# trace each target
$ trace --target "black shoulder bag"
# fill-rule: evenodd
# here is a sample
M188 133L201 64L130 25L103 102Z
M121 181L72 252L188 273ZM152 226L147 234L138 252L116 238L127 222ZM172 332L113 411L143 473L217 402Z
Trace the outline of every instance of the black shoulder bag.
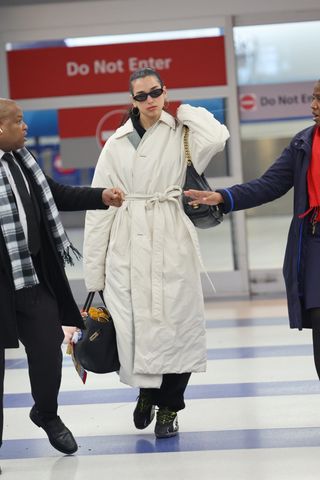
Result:
M221 224L223 220L223 213L218 205L205 205L201 204L192 206L188 204L190 198L183 195L183 206L185 212L195 226L195 227L203 229L214 227ZM184 191L189 189L198 190L213 191L205 178L204 174L199 175L195 169L192 163L188 140L189 132L189 128L184 124L184 143L185 157L187 164L186 179L184 187Z
M89 292L82 311L88 314L83 318L86 327L82 332L82 336L73 347L73 354L76 360L85 370L97 373L107 373L119 370L120 366L116 340L116 333L112 317L105 304L102 291L98 291L104 305L97 308L91 307L95 292Z

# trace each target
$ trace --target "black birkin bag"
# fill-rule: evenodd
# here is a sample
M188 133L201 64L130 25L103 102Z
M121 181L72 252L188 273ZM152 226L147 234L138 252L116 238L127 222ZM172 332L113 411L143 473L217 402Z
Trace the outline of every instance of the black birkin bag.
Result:
M89 292L82 311L88 315L84 317L85 328L82 332L82 336L73 347L73 354L76 360L85 370L97 373L107 373L119 370L120 366L117 347L115 327L111 316L105 304L102 291L99 294L103 302L103 306L96 308L91 306L95 292Z
M183 206L185 212L195 226L195 227L203 229L214 227L221 224L223 220L223 214L218 205L205 205L201 204L193 206L188 204L191 199L183 195ZM205 178L204 174L199 175L195 169L192 163L188 140L189 129L185 124L184 129L184 144L185 156L187 164L186 179L184 187L184 191L189 189L198 190L213 191Z

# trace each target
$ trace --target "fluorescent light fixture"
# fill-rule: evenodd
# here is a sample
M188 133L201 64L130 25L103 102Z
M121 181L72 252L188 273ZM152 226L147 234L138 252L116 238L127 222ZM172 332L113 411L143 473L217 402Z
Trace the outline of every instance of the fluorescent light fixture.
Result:
M96 45L101 45L129 43L148 41L153 41L189 38L209 37L213 37L222 35L223 31L221 28L202 28L204 29L180 30L172 31L154 32L130 34L95 36L88 37L70 38L65 39L65 42L68 47L72 47Z

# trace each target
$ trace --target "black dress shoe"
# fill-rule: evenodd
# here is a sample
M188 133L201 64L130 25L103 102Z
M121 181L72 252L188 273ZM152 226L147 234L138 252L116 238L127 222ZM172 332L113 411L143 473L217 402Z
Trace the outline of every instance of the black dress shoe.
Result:
M78 448L78 446L71 432L64 424L61 420L59 416L51 420L43 420L38 412L34 406L31 410L29 415L31 420L39 427L43 428L46 433L51 444L54 448L65 454L72 454L76 452Z

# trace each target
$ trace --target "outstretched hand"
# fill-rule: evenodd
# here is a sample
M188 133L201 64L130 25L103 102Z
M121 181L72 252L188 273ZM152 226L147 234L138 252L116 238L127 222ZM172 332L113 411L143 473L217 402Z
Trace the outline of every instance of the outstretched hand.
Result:
M220 193L212 191L189 190L185 190L187 191L184 191L185 196L189 197L192 199L189 203L189 205L191 205L195 206L199 204L213 205L217 205L224 202L222 195Z
M104 189L102 193L102 200L105 205L110 206L120 207L122 204L124 200L124 193L121 189L117 188L113 188L109 189Z

